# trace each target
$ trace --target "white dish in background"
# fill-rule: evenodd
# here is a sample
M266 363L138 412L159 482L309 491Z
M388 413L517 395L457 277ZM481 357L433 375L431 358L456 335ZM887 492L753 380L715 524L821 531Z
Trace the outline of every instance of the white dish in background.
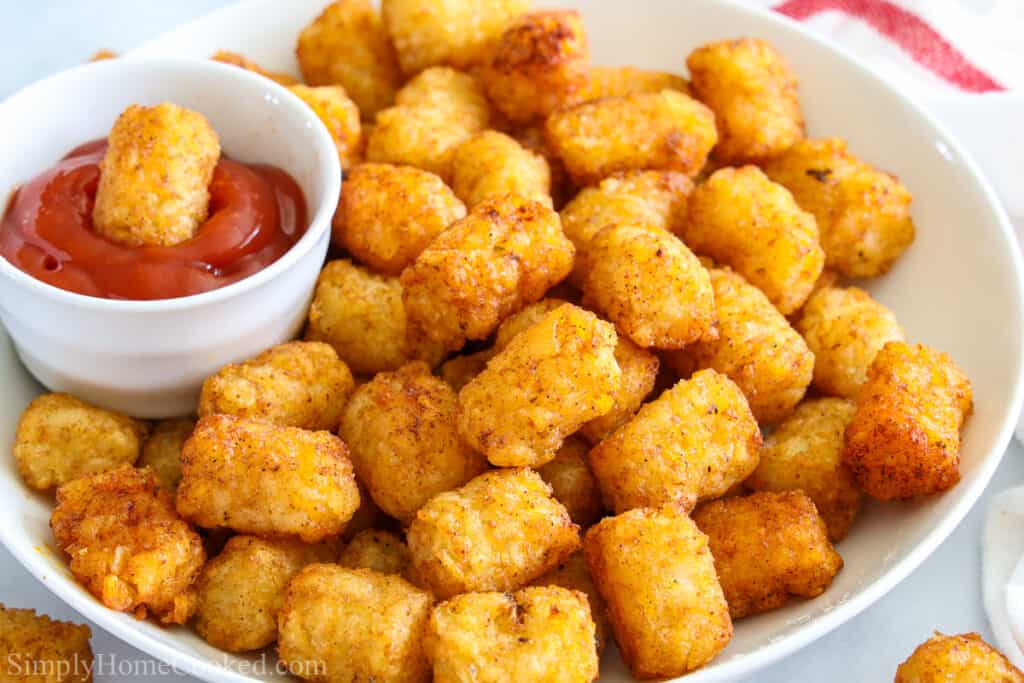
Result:
M962 483L942 496L908 504L868 504L849 535L837 546L847 564L828 591L813 601L795 601L781 610L739 621L731 645L709 666L685 677L687 683L731 682L807 645L867 607L917 567L957 525L988 482L1006 446L1022 400L1022 291L1020 259L1009 226L992 192L960 148L932 118L845 55L799 27L774 15L716 0L650 0L642 5L594 0L566 0L557 4L579 8L588 28L595 62L681 71L688 50L704 42L743 35L767 38L787 56L801 82L801 97L811 136L835 135L847 138L854 153L898 175L914 194L913 214L918 227L918 239L889 275L867 285L874 295L895 311L910 337L949 352L973 378L976 403L963 437ZM17 478L12 459L6 458L0 476L0 495L10 506L2 538L22 563L72 606L125 641L206 680L222 682L252 680L238 673L238 658L219 652L185 629L165 629L105 609L74 582L53 546L47 524L51 500L28 492ZM292 50L297 32L320 11L327 0L254 0L216 12L146 45L137 54L207 56L218 49L236 50L274 70L296 71ZM0 338L0 377L8 391L0 392L0 441L11 444L17 415L36 390L6 343ZM631 680L613 647L602 660L602 682Z

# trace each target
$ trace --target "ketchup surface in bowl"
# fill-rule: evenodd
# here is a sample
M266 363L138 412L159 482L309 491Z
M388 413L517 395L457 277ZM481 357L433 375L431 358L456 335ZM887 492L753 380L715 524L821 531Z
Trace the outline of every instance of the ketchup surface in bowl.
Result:
M291 176L277 167L259 164L243 164L223 157L217 162L210 187L209 215L192 239L172 246L125 246L94 232L92 216L106 141L101 139L77 147L55 166L15 190L0 223L0 254L16 267L43 282L75 293L110 299L149 300L182 297L216 289L242 279L273 263L297 242L307 228L307 208L303 192Z

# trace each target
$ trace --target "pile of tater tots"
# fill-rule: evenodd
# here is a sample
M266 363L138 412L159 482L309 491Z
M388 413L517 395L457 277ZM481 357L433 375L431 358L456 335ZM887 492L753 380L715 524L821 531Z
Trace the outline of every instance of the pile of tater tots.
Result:
M334 682L585 682L597 679L600 652L612 639L637 678L675 677L706 665L728 646L736 620L823 594L843 566L840 541L855 529L862 498L905 499L937 494L957 484L961 429L972 408L971 382L947 354L907 339L892 310L848 282L886 274L914 239L909 192L897 179L856 156L841 138L807 139L794 77L782 54L755 37L706 44L683 56L690 76L591 64L583 18L575 11L530 11L528 0L384 0L380 14L367 0L337 0L299 34L296 50L304 84L225 51L214 57L281 81L311 105L335 137L346 174L333 225L333 253L320 274L303 336L209 376L193 416L150 424L57 393L38 396L20 418L14 455L27 486L57 492L51 530L75 577L109 608L192 628L215 648L240 653L271 647L300 679Z

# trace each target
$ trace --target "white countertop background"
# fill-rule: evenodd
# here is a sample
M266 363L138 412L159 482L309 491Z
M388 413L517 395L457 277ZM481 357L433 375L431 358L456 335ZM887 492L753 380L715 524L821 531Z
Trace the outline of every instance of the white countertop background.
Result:
M891 682L898 664L935 629L951 634L974 630L991 639L981 603L980 572L980 541L987 505L993 494L1024 482L1024 448L1013 442L983 497L948 540L910 577L868 610L815 643L763 672L747 678L743 683L790 683L794 681L828 681L832 683ZM219 0L0 0L0 99L37 79L80 63L101 47L122 51L231 1ZM12 607L30 607L54 617L82 622L82 618L61 602L16 562L6 550L0 547L0 602ZM93 650L109 671L99 671L95 683L127 683L140 680L128 663L147 662L150 658L93 626ZM195 678L171 674L162 679L194 683ZM126 668L109 672L112 663ZM145 671L144 664L135 665L133 670Z

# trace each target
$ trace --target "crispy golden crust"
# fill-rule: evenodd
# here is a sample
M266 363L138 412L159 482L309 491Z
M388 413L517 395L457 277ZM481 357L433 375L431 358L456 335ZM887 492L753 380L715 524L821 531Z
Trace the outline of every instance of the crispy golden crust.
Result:
M264 69L259 65L240 54L233 52L222 50L218 50L211 58L212 60L239 67L258 74L270 79L286 87L300 83L297 79L289 74L268 71Z
M697 252L711 256L717 263L729 266L761 290L783 315L788 315L801 307L811 292L824 266L825 254L818 241L818 230L813 216L800 208L785 188L772 182L754 165L737 168L724 168L717 171L695 189L689 200L689 217L682 234L685 243Z
M580 434L592 444L597 444L631 419L654 388L660 365L660 361L656 355L639 347L621 335L617 340L614 356L621 372L621 381L618 389L612 393L614 403L611 409L603 415L591 420L581 428Z
M357 389L344 413L339 433L348 445L357 475L375 502L383 511L405 523L409 522L419 508L435 495L462 485L487 468L487 460L459 438L456 427L458 406L456 393L446 382L432 375L427 365L415 361L391 373L380 373Z
M851 473L842 460L841 454L845 428L854 414L855 406L850 400L832 398L819 398L802 402L791 415L777 425L766 438L757 469L745 482L746 487L756 491L787 491L802 490L815 504L828 529L830 541L837 542L845 537L859 511L862 494Z
M608 618L607 605L597 589L591 576L582 552L578 551L554 568L533 581L531 585L540 586L557 586L584 593L588 599L591 616L595 625L595 632L598 654L600 654L611 635L611 628Z
M289 585L279 620L279 656L293 674L304 680L327 683L374 681L380 683L427 683L430 679L430 670L422 645L430 615L432 597L397 576L382 574L369 569L352 569L326 564L308 565Z
M579 186L591 185L616 172L646 169L679 171L692 177L704 166L708 154L717 141L714 116L704 105L677 91L665 90L657 93L645 93L603 99L579 105L571 109L553 113L546 121L546 135L549 144L563 160L570 175Z
M949 356L924 345L893 341L885 344L877 354L868 371L867 380L858 395L856 412L846 429L843 457L859 484L870 495L881 500L900 499L942 492L959 482L960 429L972 409L972 391L969 379Z
M490 107L482 86L474 75L447 67L433 67L423 71L406 83L396 95L396 105L409 107L433 109L443 112L454 118L464 118L468 121L472 121L482 129L486 127L490 112Z
M619 331L641 348L677 349L713 333L715 303L709 274L686 245L672 234L640 224L614 224L599 231L586 248L587 272L583 287L583 306L599 311L615 324Z
M770 424L785 418L803 397L813 375L814 358L803 339L760 290L746 282L741 276L726 269L711 269L711 274L716 310L717 339L698 341L681 351L661 355L663 361L684 376L700 368L712 368L726 375L738 385L746 397L754 416L763 424Z
M952 682L975 683L1024 683L1024 673L1018 669L1000 652L989 645L976 632L950 636L936 632L931 638L916 648L909 658L900 664L896 672L894 683L948 683Z
M589 101L609 97L617 97L645 93L654 93L666 90L673 90L689 95L690 91L687 81L681 76L674 74L630 67L615 67L594 65L589 68L589 79L582 101Z
M338 564L346 567L371 569L381 573L405 575L410 563L410 553L404 541L395 534L375 529L367 529L355 535L338 556Z
M523 681L539 683L588 683L597 679L598 661L595 643L595 628L585 593L557 586L532 586L510 593L483 592L460 595L436 606L432 612L424 646L433 667L434 681L438 683L469 683L473 681L487 681L491 683L517 683Z
M442 347L425 339L407 320L402 298L402 288L397 278L376 275L346 259L327 262L319 277L309 313L306 339L326 342L334 348L340 358L356 373L371 375L378 372L394 370L414 359L422 360L434 367L445 355Z
M797 92L797 81L785 59L768 43L760 39L744 38L708 44L691 52L687 59L693 94L714 111L720 140L713 154L721 163L734 164L763 160L776 156L804 137L804 123Z
M18 422L13 450L19 473L27 485L38 490L47 490L64 484L79 477L112 469L122 464L133 464L138 459L143 442L149 432L148 425L123 414L98 408L65 393L52 393L39 395L26 407Z
M439 367L439 375L457 392L484 369L488 361L493 357L494 353L490 348L471 354L454 356Z
M90 645L91 630L88 626L52 619L45 615L37 615L34 610L9 608L0 603L0 679L8 683L92 683L93 655Z
M506 348L511 341L522 332L536 324L549 313L568 303L565 299L553 297L546 297L539 301L526 306L521 310L504 319L496 331L491 349L492 357Z
M151 470L138 470L127 464L115 469L82 477L60 487L50 524L57 545L70 559L71 572L106 606L117 611L132 612L141 619L151 612L164 623L184 624L195 610L195 596L192 585L206 558L200 538L178 515L168 494L161 488Z
M459 392L458 430L470 446L485 454L490 462L498 466L539 466L553 459L564 439L590 420L608 412L614 405L614 394L621 384L621 372L615 360L616 335L613 326L591 313L571 304L563 304L511 340L488 364L486 368Z
M614 635L624 660L637 678L654 678L679 676L701 667L713 659L730 641L733 629L706 537L680 508L670 505L656 509L638 509L605 519L590 529L584 540L584 556L598 590L606 601Z
M346 403L354 388L354 381L350 371L331 346L321 342L294 341L275 346L247 361L226 366L205 381L200 395L198 412L200 417L216 414L224 414L264 420L277 424L313 430L336 430Z
M513 195L482 202L432 242L402 274L403 299L407 313L431 340L457 351L467 340L487 338L506 316L543 297L547 290L567 276L572 267L574 248L562 233L557 214L541 204Z
M203 115L169 102L150 107L131 105L118 118L108 136L108 146L100 167L100 176L92 217L96 231L114 241L133 246L146 244L168 246L190 239L207 216L209 197L208 187L221 152L218 136Z
M901 253L914 241L915 228L909 214L911 194L895 177L872 167L847 151L846 142L840 139L802 140L781 156L765 165L764 170L772 180L787 187L801 207L815 216L826 255L826 265L847 277L872 277L885 273Z
M317 542L341 532L359 505L359 494L345 444L328 431L315 432L227 415L215 415L201 418L182 452L182 477L177 494L177 510L183 517L204 528L226 527L236 531L274 537L297 536L308 543Z
M512 590L544 574L578 549L580 542L577 525L573 524L566 509L551 496L551 489L535 471L525 468L494 470L480 475L461 488L437 495L420 509L408 529L407 540L412 560L410 571L418 584L430 588L441 600L466 591Z
M640 507L657 507L667 503L675 503L688 512L700 500L717 498L748 476L757 466L762 435L741 391L732 381L711 369L697 372L690 380L683 380L640 409L636 416L592 449L588 459L607 505L617 513Z
M305 81L311 86L342 85L358 107L364 119L373 120L378 111L391 106L402 79L390 39L380 17L369 0L337 0L327 6L322 13L299 34L295 52Z
M346 249L357 259L376 272L397 277L435 237L452 223L466 216L466 206L437 175L413 167L371 163L358 165L346 177L333 225L333 241Z
M561 160L554 151L549 147L545 138L543 121L526 126L513 127L506 132L513 137L523 146L543 156L547 162L550 171L551 185L551 194L555 209L562 207L565 203L576 191Z
M463 142L455 151L452 161L452 178L454 192L471 209L487 199L497 198L507 194L515 194L552 208L550 172L547 162L543 156L522 146L514 139L493 129L477 134Z
M196 421L191 418L160 420L145 442L137 466L141 468L148 467L152 469L162 487L173 499L181 477L181 462L180 458L183 445L194 429Z
M599 488L586 458L589 448L586 441L571 435L558 450L553 460L536 469L541 477L551 486L554 498L566 508L573 522L583 528L588 527L600 517L604 511Z
M829 542L825 523L819 516L812 500L801 491L762 492L710 502L698 508L693 515L694 522L707 535L720 582L733 619L782 607L793 595L812 599L824 592L844 563Z
M843 288L825 287L815 292L808 300L795 327L804 338L815 357L813 386L825 394L854 399L865 382L868 369L880 349L889 341L903 341L904 333L895 316L887 307L876 301L865 291L855 287Z
M288 87L290 91L304 101L313 111L328 130L336 146L342 171L348 170L362 159L364 143L358 108L348 96L344 88L340 86L328 86L312 87L300 84Z

